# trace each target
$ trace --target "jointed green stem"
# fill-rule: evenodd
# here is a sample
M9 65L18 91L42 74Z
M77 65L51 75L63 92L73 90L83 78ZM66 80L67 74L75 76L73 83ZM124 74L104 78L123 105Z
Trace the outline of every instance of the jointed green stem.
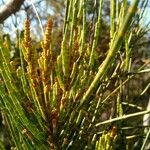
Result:
M119 51L120 46L122 42L122 40L128 28L130 23L131 23L133 15L135 14L139 1L140 0L134 0L133 4L132 5L129 9L127 16L126 16L124 24L123 23L121 29L119 29L118 34L112 45L112 46L109 51L106 58L102 64L100 66L98 72L95 77L91 84L91 85L86 92L83 97L83 98L80 103L79 107L83 106L85 102L86 104L89 103L89 98L90 96L97 87L101 80L102 81L104 79L113 60L114 60L116 52Z

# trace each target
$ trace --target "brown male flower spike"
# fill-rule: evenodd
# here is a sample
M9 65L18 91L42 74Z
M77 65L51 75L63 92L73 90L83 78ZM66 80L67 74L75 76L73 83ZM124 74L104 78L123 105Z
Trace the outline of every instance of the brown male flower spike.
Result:
M51 35L53 23L51 19L49 19L46 27L44 39L42 43L42 45L43 51L42 56L39 60L39 64L42 71L42 76L43 82L45 85L46 87L50 82L50 74L52 67L51 69L52 65L52 57L51 42Z
M43 43L43 47L46 51L47 50L50 48L51 39L51 35L53 23L51 19L49 19L46 27L44 39Z
M32 47L31 43L30 30L30 23L28 19L27 19L24 24L25 29L24 32L24 39L23 43L24 49L23 48L24 52L23 50L24 57L28 65L28 68L27 68L29 76L34 80L36 76L37 72L36 74L36 50Z
M27 48L31 47L31 43L30 30L30 23L28 19L26 21L25 19L24 28L25 26L24 37L24 46Z

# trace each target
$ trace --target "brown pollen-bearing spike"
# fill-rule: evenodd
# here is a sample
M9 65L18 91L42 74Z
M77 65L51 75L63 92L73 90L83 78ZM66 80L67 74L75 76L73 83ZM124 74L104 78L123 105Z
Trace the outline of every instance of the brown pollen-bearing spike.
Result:
M44 39L44 44L43 42L44 49L49 49L50 44L51 40L51 35L53 23L51 19L49 19L46 27Z
M26 18L24 25L25 29L24 34L24 45L26 48L30 47L31 42L30 31L30 21L27 19Z

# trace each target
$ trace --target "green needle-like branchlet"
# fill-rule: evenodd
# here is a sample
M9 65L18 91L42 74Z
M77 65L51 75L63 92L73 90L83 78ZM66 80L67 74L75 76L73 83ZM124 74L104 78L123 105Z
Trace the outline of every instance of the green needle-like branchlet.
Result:
M134 0L134 1L130 8L129 8L127 16L126 16L124 24L123 23L120 29L117 30L119 30L117 35L114 41L112 42L114 42L110 48L106 57L102 64L101 64L97 73L94 79L91 84L91 85L86 92L83 97L83 98L80 103L79 107L81 107L86 101L86 104L89 103L89 98L92 93L96 87L97 87L101 80L102 81L106 75L111 64L114 59L116 52L119 51L120 47L121 44L126 31L127 31L128 28L132 20L132 18L137 9L137 8L139 1L140 0Z

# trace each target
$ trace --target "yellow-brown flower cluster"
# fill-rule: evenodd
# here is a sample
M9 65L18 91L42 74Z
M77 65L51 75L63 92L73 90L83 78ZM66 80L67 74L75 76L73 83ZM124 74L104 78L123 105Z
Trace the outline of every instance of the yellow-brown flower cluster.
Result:
M50 89L50 76L52 69L52 61L53 55L52 57L51 41L51 36L53 23L51 19L49 19L46 27L44 39L42 43L41 42L43 50L42 55L39 59L38 61L39 63L40 68L42 75L42 80L44 87L44 91L47 93Z
M30 24L29 20L26 20L24 26L25 26L24 35L23 47L23 51L24 57L28 65L27 67L27 71L29 75L32 80L35 80L37 73L36 69L37 70L36 62L37 64L36 59L36 51L33 47L31 43L30 30Z

